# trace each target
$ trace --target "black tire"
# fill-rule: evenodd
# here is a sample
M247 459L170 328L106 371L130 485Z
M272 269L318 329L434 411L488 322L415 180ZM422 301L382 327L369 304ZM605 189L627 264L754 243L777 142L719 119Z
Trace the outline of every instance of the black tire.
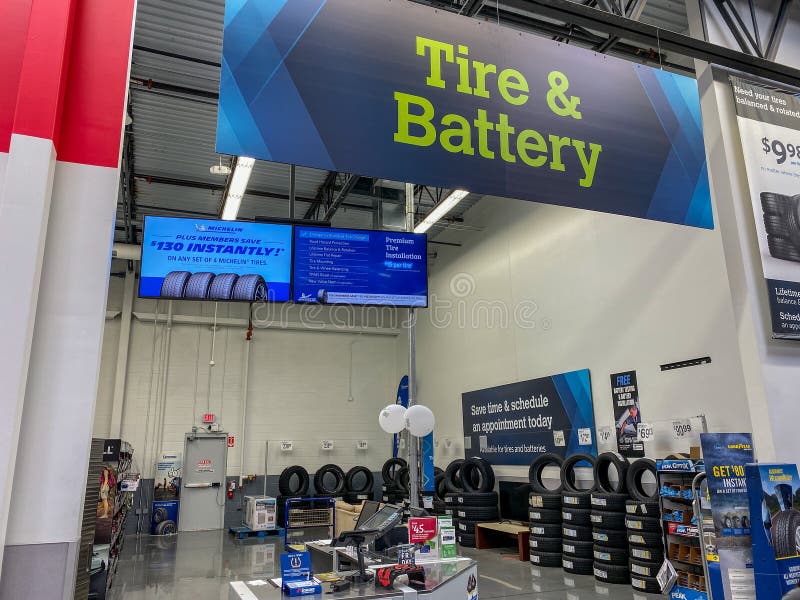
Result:
M365 466L357 466L350 469L345 476L345 488L349 494L358 494L371 493L374 486L374 477L372 472ZM356 485L356 478L361 474L364 478L363 485L360 486Z
M593 553L594 543L589 541L566 540L562 542L562 551L564 555L577 558L592 559L593 557Z
M782 558L796 556L800 551L800 511L793 509L777 512L772 519L771 535L775 552L776 558Z
M495 521L499 519L499 512L497 507L484 507L458 506L454 508L454 514L459 519L463 519L480 522L491 521Z
M232 300L251 302L263 302L268 300L268 288L267 283L261 275L251 274L240 276L233 287Z
M550 552L537 551L533 552L530 552L530 563L542 567L551 567L560 568L562 565L562 554L559 552Z
M410 471L408 466L399 469L396 474L393 483L392 492L399 494L408 494L410 490Z
M575 454L565 459L562 465L561 472L561 479L563 490L569 492L585 492L594 489L594 485L587 489L582 489L577 487L577 483L575 469L578 464L584 462L588 462L593 470L596 462L595 457L587 454Z
M664 556L663 549L660 548L661 544L656 547L647 547L631 546L629 550L632 561L633 560L659 565L663 564Z
M529 506L533 508L554 509L560 509L562 505L562 499L560 494L554 494L532 493L529 497Z
M562 557L562 567L565 572L578 575L593 575L593 561L590 557L585 559L565 556L566 557Z
M627 540L630 546L635 546L658 550L663 549L663 536L659 533L650 532L630 531L627 532Z
M458 519L456 527L457 532L462 533L473 535L475 534L476 522L464 519Z
M177 533L177 526L174 520L165 520L158 523L155 531L157 535L171 535Z
M598 562L627 567L629 560L629 552L627 548L617 548L595 545L592 554L595 561Z
M769 235L767 237L768 247L771 255L776 258L796 262L800 262L800 249L793 243L791 239Z
M596 528L592 530L592 538L596 545L600 545L608 547L619 548L626 548L628 545L628 540L625 531L613 530L605 530Z
M627 563L623 566L600 562L595 562L593 568L594 575L596 580L611 584L625 584L630 582L630 574Z
M590 527L592 526L591 517L591 511L588 509L580 509L563 507L561 513L562 519L564 524Z
M167 520L168 516L167 510L164 508L156 508L153 513L152 519L154 523L159 524Z
M624 494L607 493L599 492L593 492L591 495L591 505L593 509L615 512L624 512L626 507L628 496Z
M541 523L546 524L556 524L560 525L562 522L562 518L561 511L554 509L549 509L529 508L528 512L529 516L529 522L532 524L537 524Z
M391 492L397 472L402 468L407 466L407 462L401 458L391 458L386 461L383 466L381 472L384 487L384 491Z
M533 491L543 494L560 493L563 489L563 483L554 489L550 489L545 486L542 480L542 473L545 468L549 466L557 466L560 470L564 461L559 455L552 453L546 453L537 457L532 463L529 468L529 482Z
M461 506L486 507L495 507L498 505L499 497L496 492L461 492L463 493L454 494L455 503Z
M459 493L446 493L445 496L445 502L448 507L454 507L458 506L458 501Z
M471 493L478 492L488 493L494 489L495 483L495 476L491 465L486 460L475 458L470 458L465 460L461 468L461 477L464 490Z
M592 510L590 518L592 526L600 529L609 530L624 530L626 525L625 518L626 517L625 513L606 511Z
M162 282L159 295L163 298L180 299L184 297L186 286L191 275L189 271L172 271L167 274Z
M643 577L635 575L631 577L631 585L633 588L646 593L655 594L661 594L661 587L656 578Z
M436 498L444 503L447 490L445 480L445 476L442 472L442 474L437 474L434 479L435 497Z
M654 492L649 494L643 489L642 480L644 475L648 473L652 474L656 482L658 481L655 461L643 458L636 461L628 467L626 478L626 484L629 495L634 499L642 503L650 503L657 502L659 495L658 485L656 484Z
M302 496L307 494L310 480L307 470L303 466L295 465L284 469L279 478L278 484L279 492L282 496ZM296 476L297 480L297 485L293 487L292 483Z
M772 214L764 214L763 218L765 226L766 233L778 237L789 238L791 234L788 224L784 217Z
M475 534L457 533L456 536L458 544L464 547L475 548Z
M209 289L215 277L215 273L205 272L199 272L191 275L187 282L184 294L185 299L205 300L208 297Z
M563 507L585 509L591 509L591 492L564 492L561 498Z
M550 537L535 535L531 535L528 539L528 545L532 551L541 552L561 552L561 537Z
M561 551L562 545L562 541L560 536L556 537L548 537L531 535L529 538L529 546L531 551L548 552L557 552Z
M327 464L320 468L314 475L314 488L317 495L326 495L334 497L340 495L344 489L345 481L345 473L338 465L332 464ZM332 487L326 485L325 479L328 474L333 475L335 479L335 485Z
M662 566L664 562L648 562L637 560L631 560L629 566L630 571L633 576L637 576L655 578Z
M207 297L212 300L220 300L225 301L231 299L234 287L239 277L239 274L229 273L223 273L216 276L210 286Z
M539 538L558 538L560 542L562 535L562 528L561 524L547 523L531 523L529 528L531 536Z
M453 493L463 491L463 488L461 476L461 470L462 466L465 461L462 459L456 459L449 464L445 470L446 486L449 492Z
M659 518L651 517L645 517L630 515L625 515L625 528L632 532L643 533L653 533L660 534L662 530L661 527L661 522Z
M595 463L594 468L595 486L598 491L610 494L624 494L626 490L626 477L629 466L628 459L617 453L611 452L607 452L599 455ZM609 476L611 468L616 469L617 475L617 481L613 482Z
M569 540L584 541L592 541L592 528L590 527L569 525L564 524L562 527L562 536L565 541Z
M762 209L765 214L783 216L785 209L788 205L789 198L784 195L768 192L762 192L760 195Z
M634 500L628 500L626 503L626 514L643 516L660 517L660 506L659 502L641 502Z

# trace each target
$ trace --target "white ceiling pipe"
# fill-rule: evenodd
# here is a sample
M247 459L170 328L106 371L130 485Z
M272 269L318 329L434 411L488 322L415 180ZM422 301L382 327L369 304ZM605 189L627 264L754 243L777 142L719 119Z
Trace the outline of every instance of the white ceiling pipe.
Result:
M141 261L141 246L132 244L118 243L114 243L112 249L112 258L127 260Z

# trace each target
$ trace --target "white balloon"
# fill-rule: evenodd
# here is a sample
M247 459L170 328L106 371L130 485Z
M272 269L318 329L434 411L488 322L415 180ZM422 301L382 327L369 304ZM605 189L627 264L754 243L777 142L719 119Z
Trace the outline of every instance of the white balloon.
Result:
M393 434L400 433L406 426L405 420L406 408L398 404L391 404L382 409L379 415L379 422L380 426L385 432Z
M433 432L435 424L435 417L433 412L428 407L421 405L415 405L408 408L405 414L406 427L412 435L419 437L423 437Z

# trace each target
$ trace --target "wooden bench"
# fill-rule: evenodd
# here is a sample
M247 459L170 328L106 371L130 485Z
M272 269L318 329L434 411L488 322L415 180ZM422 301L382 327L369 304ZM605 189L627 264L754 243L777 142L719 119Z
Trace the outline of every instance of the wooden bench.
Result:
M530 533L529 529L529 525L516 522L490 522L476 524L475 537L477 549L485 549L506 546L508 545L508 537L516 540L518 551L519 561L530 561L530 556L529 537Z

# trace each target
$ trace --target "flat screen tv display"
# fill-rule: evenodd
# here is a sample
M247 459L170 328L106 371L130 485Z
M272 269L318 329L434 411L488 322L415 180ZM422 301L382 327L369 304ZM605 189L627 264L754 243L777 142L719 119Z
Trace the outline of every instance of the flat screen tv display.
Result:
M292 229L291 225L149 216L145 218L139 293L141 297L172 299L256 302L265 301L290 301L291 294Z
M305 303L423 307L427 306L427 237L421 234L295 226L294 242L293 298L296 303Z

